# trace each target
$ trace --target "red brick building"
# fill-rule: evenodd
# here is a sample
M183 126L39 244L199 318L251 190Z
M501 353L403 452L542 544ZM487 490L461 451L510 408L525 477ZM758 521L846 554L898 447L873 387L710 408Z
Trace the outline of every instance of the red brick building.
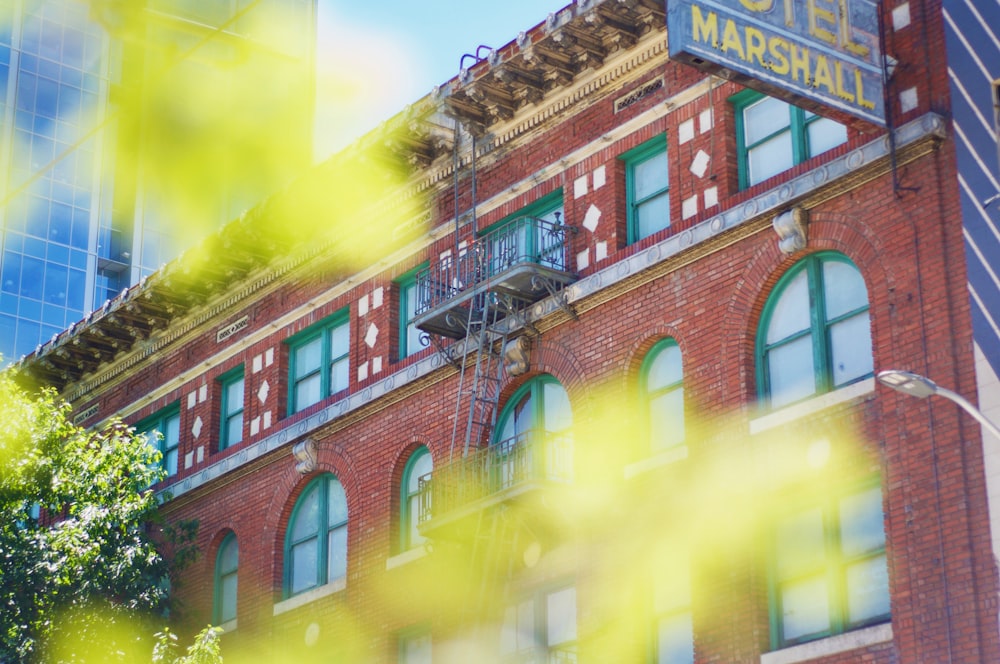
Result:
M971 395L976 385L946 68L932 53L944 51L941 5L933 1L904 2L911 22L884 20L884 48L897 62L886 96L890 130L834 112L811 112L668 59L665 7L654 0L580 0L481 60L285 193L245 216L38 350L24 365L39 380L58 386L87 426L117 415L158 436L169 476L162 484L169 519L197 519L201 557L175 585L184 624L223 624L226 652L279 661L426 662L986 662L1000 659L995 568L980 429L952 405L903 397L875 383L879 368L910 367ZM401 158L407 166L402 181L380 176Z

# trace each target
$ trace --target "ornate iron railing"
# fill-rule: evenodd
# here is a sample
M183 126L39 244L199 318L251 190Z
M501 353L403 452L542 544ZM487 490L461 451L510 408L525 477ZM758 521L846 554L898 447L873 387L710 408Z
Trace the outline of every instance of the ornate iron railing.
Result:
M572 479L572 441L569 434L531 430L518 436L475 451L458 460L434 470L418 480L420 523L446 515L502 492L533 481L543 481L564 483Z
M417 302L415 315L420 315L439 306L496 276L518 265L533 264L560 271L566 271L568 263L568 227L564 224L524 215L486 232L458 256L450 256L416 273Z

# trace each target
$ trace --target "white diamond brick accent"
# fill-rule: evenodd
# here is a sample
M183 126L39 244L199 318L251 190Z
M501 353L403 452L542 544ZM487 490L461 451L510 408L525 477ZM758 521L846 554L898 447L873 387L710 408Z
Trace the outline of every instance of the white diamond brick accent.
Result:
M368 328L364 338L365 343L369 348L373 348L376 344L379 332L378 327L373 323L371 323Z
M592 204L591 204L584 216L583 226L592 233L596 231L602 214L599 208Z
M265 379L261 384L257 392L258 399L262 405L266 403L267 398L269 394L269 382Z
M194 422L191 431L194 438L197 439L199 438L203 427L203 421L199 415Z
M711 159L709 155L703 150L699 150L695 156L690 167L690 171L699 178L703 178L706 172Z
M895 7L892 11L892 19L894 31L898 31L910 25L911 21L909 3L907 2Z
M901 92L899 96L901 111L905 113L918 107L918 96L916 87L911 87Z

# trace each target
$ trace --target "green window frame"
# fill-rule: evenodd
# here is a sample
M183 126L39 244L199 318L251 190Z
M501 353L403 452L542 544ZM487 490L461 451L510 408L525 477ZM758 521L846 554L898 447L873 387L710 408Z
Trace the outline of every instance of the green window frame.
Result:
M540 221L565 226L565 208L562 188L548 194L477 233L488 252L487 260L490 274L497 274L521 263L533 263L560 270L566 270L569 258L564 251L564 235L554 235L547 232L547 227L527 219ZM525 219L525 223L517 224L518 219Z
M243 440L243 433L245 398L245 377L244 366L241 365L218 378L221 385L220 426L219 450L223 450L238 443Z
M397 636L397 661L401 664L432 664L433 646L431 628L425 625L419 625L400 631Z
M167 477L175 475L178 471L180 435L180 406L179 402L162 409L153 415L139 422L136 427L137 432L145 437L148 444L158 449L161 454L160 466L165 469Z
M429 263L425 262L402 276L396 282L399 300L398 349L398 359L404 359L423 349L426 345L421 342L422 333L413 323L420 300L417 285L417 273L427 268Z
M577 602L575 585L566 585L559 587L550 587L542 589L505 608L501 628L499 650L503 661L577 662Z
M669 559L656 566L652 573L652 607L653 611L651 664L694 664L694 646L691 597L690 555L680 546L669 549Z
M402 476L400 502L400 515L399 522L400 528L399 539L401 551L409 550L423 544L426 540L418 531L419 511L419 478L433 471L433 463L431 455L428 449L423 446L413 452L406 464Z
M740 189L745 189L787 170L796 165L846 142L848 129L843 124L755 91L746 90L730 98L735 110Z
M238 570L239 555L237 538L234 533L229 532L223 539L217 552L215 568L214 581L213 624L220 625L236 619L237 615Z
M287 527L284 550L284 572L283 595L286 599L346 577L348 512L345 492L339 480L331 473L325 473L311 480L302 492L295 504Z
M860 486L851 491L833 494L806 509L800 507L778 518L773 534L769 591L772 645L776 649L839 634L891 620L890 599L881 488L877 483Z
M350 323L349 310L345 308L297 334L286 341L289 350L288 413L293 414L348 388L350 380Z
M662 230L670 227L669 168L666 135L662 134L630 150L621 156L626 166L627 224L627 242L631 244Z
M757 336L758 397L766 407L778 408L806 398L832 391L874 375L868 293L864 279L852 261L842 254L835 252L820 252L806 257L793 266L778 282L765 305Z
M647 409L646 414L647 435L650 451L657 452L683 445L685 438L684 395L682 355L680 348L674 339L668 338L658 341L646 356L640 370L640 382L643 399Z

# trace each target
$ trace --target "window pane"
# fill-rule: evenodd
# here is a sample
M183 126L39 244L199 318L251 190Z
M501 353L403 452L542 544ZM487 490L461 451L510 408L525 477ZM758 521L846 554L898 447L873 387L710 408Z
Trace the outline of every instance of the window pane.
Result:
M505 409L505 417L504 422L498 442L500 442L511 439L531 429L534 425L531 392L529 391L523 395L519 402Z
M321 390L321 381L319 373L311 376L296 383L295 390L295 409L300 410L319 401Z
M785 284L775 305L771 311L767 330L766 341L768 345L776 343L793 335L810 328L810 313L808 279L807 270L801 269L792 279Z
M244 395L244 381L242 378L228 384L226 388L226 403L228 412L232 413L243 409Z
M317 566L318 562L317 551L318 540L314 538L291 547L290 553L291 560L291 576L290 591L292 595L308 589L317 585Z
M402 664L431 664L432 658L431 638L429 634L420 634L422 635L409 637L404 639L400 649L402 658Z
M571 587L547 595L547 644L551 646L576 640L576 596L575 587Z
M415 495L407 498L407 540L406 544L411 548L423 543L426 539L418 532L419 510L419 497Z
M343 487L338 480L330 478L328 486L329 487L328 496L328 525L333 526L344 523L348 520L346 497Z
M636 165L633 169L634 185L633 193L637 202L667 187L668 183L668 163L667 154L665 150Z
M883 523L882 500L880 488L873 488L867 491L849 496L840 500L841 549L846 556L853 557L881 550L885 543L885 535Z
M693 633L691 614L688 612L662 619L658 622L657 637L657 664L693 664L694 660Z
M236 618L237 575L234 573L225 576L221 579L220 588L221 593L220 602L220 618L223 623Z
M346 525L331 530L328 535L328 576L327 581L332 581L346 576L347 556L347 528Z
M747 161L748 167L748 184L752 185L765 180L792 167L793 163L792 136L790 131L778 135L756 146L748 151Z
M885 556L881 555L850 565L847 569L847 605L849 622L853 624L888 615L890 611L887 568Z
M168 450L164 455L164 466L168 476L176 475L178 468L178 453L176 447L171 450Z
M564 388L558 383L545 382L543 386L544 424L546 431L553 432L564 431L572 425L572 414L567 394Z
M295 513L291 536L292 541L295 542L317 534L318 530L319 510L319 496L318 485L314 485L305 497L301 498Z
M508 607L505 611L504 622L501 633L500 651L505 654L528 651L532 650L535 646L534 617L534 601L528 600L517 605Z
M223 574L229 573L237 569L238 561L238 550L237 541L234 537L230 536L226 541L219 555L219 562L220 572Z
M319 369L321 361L322 339L318 337L294 349L295 351L295 377L298 378L305 376Z
M866 286L860 273L853 265L840 261L827 260L823 262L824 295L827 320L831 320L860 308L867 306L868 302Z
M177 447L179 443L180 427L180 415L177 414L170 417L165 421L164 434L164 446L168 449Z
M809 149L809 156L814 156L820 154L846 142L847 138L847 130L845 126L830 119L820 117L807 123L807 130Z
M759 101L749 105L743 111L744 125L745 145L752 145L783 129L789 129L791 116L789 104L772 97L766 97Z
M682 378L682 372L681 353L679 347L675 345L666 345L659 350L649 367L647 378L647 388L649 392L680 382Z
M243 423L243 415L240 413L228 419L227 422L226 445L233 445L242 441Z
M821 576L795 583L785 585L781 590L783 638L787 640L792 640L829 630L829 599L827 593L827 585L824 577Z
M419 488L418 478L432 471L433 467L432 457L427 451L421 451L412 463L409 469L407 488L407 493L411 495L417 492Z
M330 333L330 342L331 358L336 358L348 354L349 338L349 328L347 324L342 324L333 328Z
M816 392L812 340L811 336L804 336L794 341L786 343L771 350L767 357L767 366L769 373L771 406L778 407L799 400Z
M347 389L348 385L348 374L349 362L346 357L331 364L330 377L330 394L334 394L342 390Z
M825 560L824 525L822 512L818 507L782 520L777 530L777 573L780 580L810 572L823 567Z
M873 358L871 344L869 313L865 312L844 320L830 327L830 338L832 358L832 377L834 386L839 386L873 373Z
M665 449L683 442L685 433L684 426L684 411L683 388L676 388L651 399L649 404L650 410L650 427L651 445L654 450Z
M660 230L669 227L670 222L669 196L666 192L656 197L650 199L635 207L636 234L638 240L647 237Z

